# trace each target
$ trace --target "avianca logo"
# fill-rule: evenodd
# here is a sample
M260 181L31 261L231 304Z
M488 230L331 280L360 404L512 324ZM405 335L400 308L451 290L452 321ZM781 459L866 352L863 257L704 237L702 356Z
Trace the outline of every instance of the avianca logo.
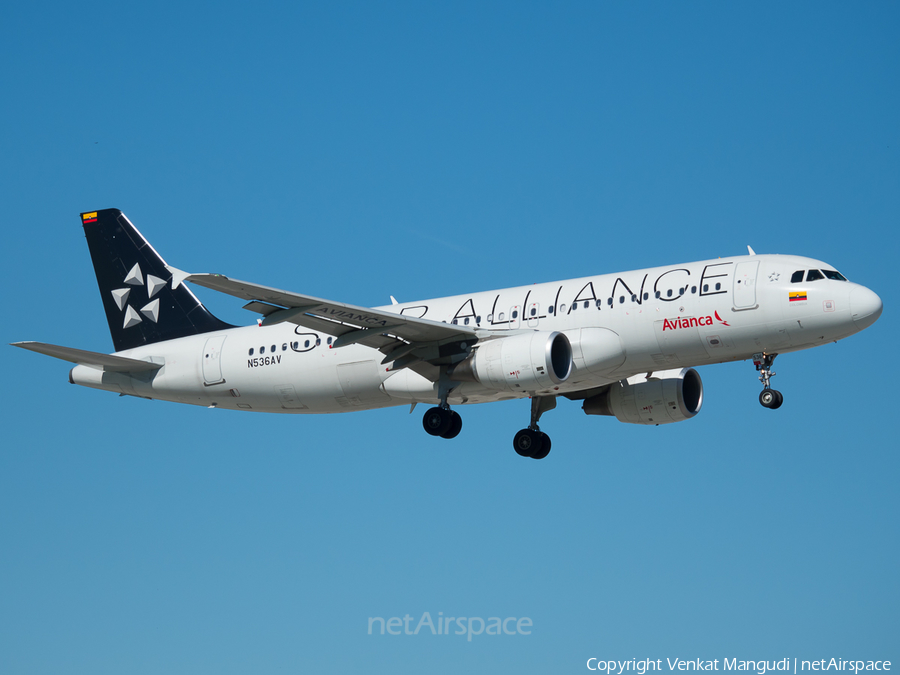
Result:
M678 317L674 320L664 319L663 326L663 331L702 326L710 326L717 324L725 326L729 326L729 324L721 318L716 310L714 316L696 317Z

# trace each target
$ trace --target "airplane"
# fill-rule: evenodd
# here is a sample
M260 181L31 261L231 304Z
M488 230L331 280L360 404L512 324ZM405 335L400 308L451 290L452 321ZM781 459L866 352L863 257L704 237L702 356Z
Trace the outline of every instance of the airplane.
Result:
M770 386L776 356L844 339L874 324L883 310L878 294L845 278L829 263L791 255L745 255L433 299L369 308L284 291L215 274L194 274L169 266L120 210L106 209L80 214L116 352L107 354L36 342L16 342L15 346L71 362L70 383L131 396L233 410L301 414L335 413L428 403L422 425L429 435L449 439L461 433L462 419L454 406L530 397L530 425L514 434L513 447L519 456L543 460L551 450L551 439L538 425L541 415L556 407L558 396L581 402L585 414L611 416L628 424L659 425L695 418L703 403L703 385L696 366L752 359L763 387L758 399L765 408L779 409L784 396ZM240 327L219 320L200 302L185 282L240 298L258 317L256 324Z

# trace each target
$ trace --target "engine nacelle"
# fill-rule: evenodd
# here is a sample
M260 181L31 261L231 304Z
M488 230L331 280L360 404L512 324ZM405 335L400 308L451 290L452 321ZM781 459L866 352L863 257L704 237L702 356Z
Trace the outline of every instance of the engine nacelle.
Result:
M576 381L579 375L585 375L581 371L597 376L603 376L624 363L626 358L626 353L618 334L608 328L589 327L563 331L572 345Z
M472 355L455 366L450 375L451 379L459 381L475 381L488 388L498 391L525 392L542 390L561 384L567 380L573 369L573 352L568 338L560 332L537 332L514 335L480 343Z
M583 408L586 414L615 416L621 422L636 424L656 425L682 421L693 417L701 410L703 394L702 380L696 370L691 368L653 372L649 380L644 374L635 376L611 385L605 392L584 401Z

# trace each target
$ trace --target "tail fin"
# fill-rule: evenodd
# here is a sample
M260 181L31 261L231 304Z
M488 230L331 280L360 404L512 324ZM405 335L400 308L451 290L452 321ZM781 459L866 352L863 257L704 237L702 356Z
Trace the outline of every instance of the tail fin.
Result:
M115 350L119 351L166 340L233 327L213 316L183 283L173 290L171 282L172 276L161 257L119 209L106 209L81 214L82 220Z

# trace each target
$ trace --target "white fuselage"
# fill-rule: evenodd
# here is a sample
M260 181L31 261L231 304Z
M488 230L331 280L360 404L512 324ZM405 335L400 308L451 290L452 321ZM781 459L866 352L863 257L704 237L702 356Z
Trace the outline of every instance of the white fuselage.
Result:
M549 391L497 392L474 382L461 382L452 390L448 403L476 403L542 394L564 394L592 389L641 373L746 359L758 353L782 353L805 349L852 335L869 325L873 293L856 283L827 279L791 284L791 276L797 270L834 268L820 261L794 256L753 255L691 263L386 306L379 310L497 331L559 331L576 337L580 328L603 328L618 335L624 355L602 372L580 367L576 349L575 368L568 380ZM76 384L155 399L238 410L289 413L333 413L414 403L438 403L437 385L409 368L389 372L382 351L356 344L332 349L332 336L289 323L266 327L253 325L162 342L118 353L122 356L165 364L160 370L140 375L105 372L86 366L75 366L69 379Z

